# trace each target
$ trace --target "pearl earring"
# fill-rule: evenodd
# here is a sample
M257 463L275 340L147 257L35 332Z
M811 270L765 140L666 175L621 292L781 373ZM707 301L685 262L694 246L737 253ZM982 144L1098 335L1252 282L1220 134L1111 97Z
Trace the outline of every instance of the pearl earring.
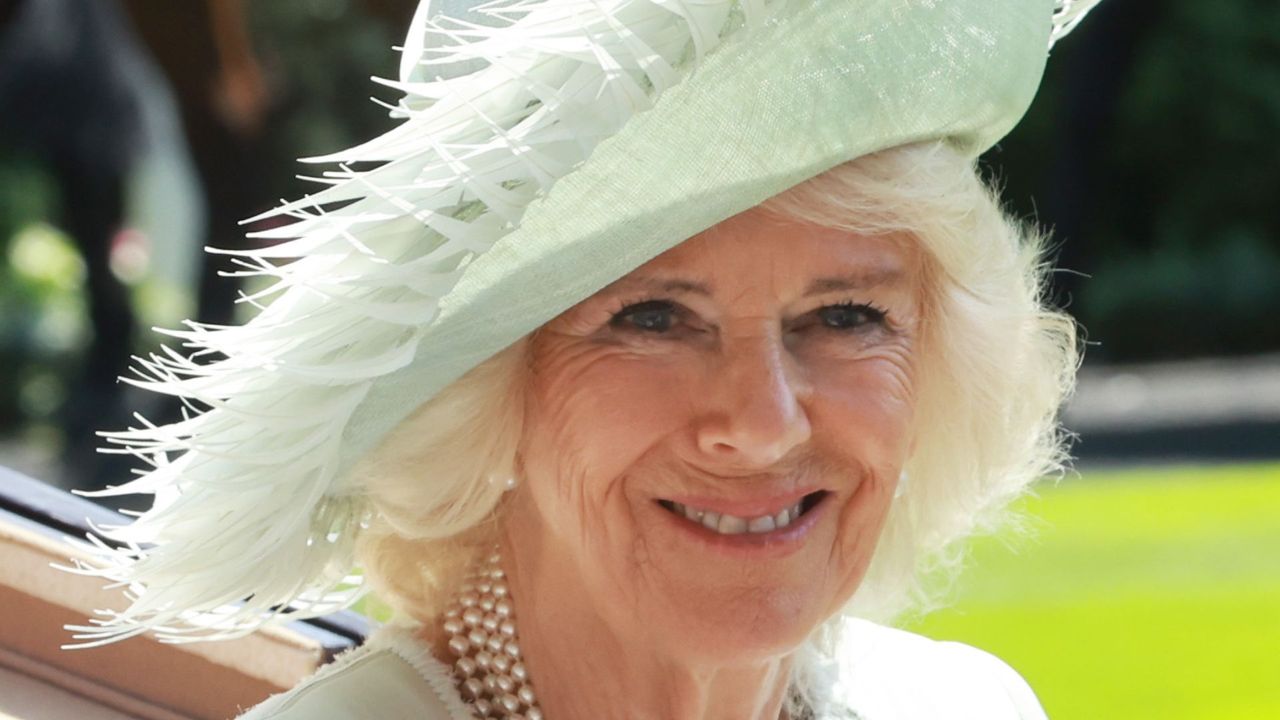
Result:
M504 480L497 475L489 475L488 482L492 485L497 485L501 487L502 492L509 492L517 486L517 479L513 476L507 476Z
M906 471L904 469L900 474L895 490L894 497L895 500L902 498L906 494L909 477Z

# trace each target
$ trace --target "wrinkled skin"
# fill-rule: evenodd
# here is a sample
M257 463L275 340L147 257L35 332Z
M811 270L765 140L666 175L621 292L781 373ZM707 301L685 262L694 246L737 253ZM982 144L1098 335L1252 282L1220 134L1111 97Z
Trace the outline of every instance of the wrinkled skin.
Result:
M525 656L546 717L560 720L589 717L778 718L792 651L852 596L867 568L911 445L916 351L919 341L923 297L918 251L909 239L859 236L776 217L756 207L671 249L546 324L530 339L525 428L519 451L520 485L507 499L503 539ZM826 491L800 538L720 536L676 515L657 501L693 497L708 503L751 503L818 490Z

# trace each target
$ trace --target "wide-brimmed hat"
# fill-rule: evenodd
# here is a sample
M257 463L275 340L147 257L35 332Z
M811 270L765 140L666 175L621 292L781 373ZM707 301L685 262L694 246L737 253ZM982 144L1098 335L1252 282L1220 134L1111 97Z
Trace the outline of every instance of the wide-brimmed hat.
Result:
M151 630L169 641L234 637L275 619L314 616L340 609L360 595L359 580L350 576L354 541L370 512L350 469L410 413L468 370L581 300L681 241L845 161L904 143L941 139L974 158L1005 135L1023 115L1038 87L1049 48L1093 6L1094 0L504 0L442 3L422 0L406 40L397 88L405 95L391 113L401 124L371 142L319 160L338 164L321 191L268 213L296 217L298 222L256 235L283 242L235 254L248 275L267 276L269 286L245 299L263 308L242 327L191 324L171 334L183 345L139 361L136 384L184 399L192 412L182 422L102 434L113 444L146 460L147 472L111 493L154 493L154 506L126 528L104 529L99 566L85 569L128 587L133 605L76 630L88 645Z

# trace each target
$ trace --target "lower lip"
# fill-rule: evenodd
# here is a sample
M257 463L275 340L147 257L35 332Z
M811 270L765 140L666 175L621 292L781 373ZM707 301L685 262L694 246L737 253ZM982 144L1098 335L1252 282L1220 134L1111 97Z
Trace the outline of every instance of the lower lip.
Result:
M667 510L656 502L652 503L654 510L662 516L666 525L672 532L680 533L698 543L706 546L713 551L735 557L747 557L758 559L782 558L800 550L809 534L825 513L834 495L828 491L819 501L786 527L763 533L721 534Z

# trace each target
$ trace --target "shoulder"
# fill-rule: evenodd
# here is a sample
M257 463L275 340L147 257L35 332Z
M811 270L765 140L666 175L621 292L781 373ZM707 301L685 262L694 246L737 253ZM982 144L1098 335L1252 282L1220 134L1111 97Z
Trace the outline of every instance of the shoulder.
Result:
M910 720L1045 720L1046 716L1034 693L1024 679L1006 663L992 654L961 643L936 641L920 635L859 620L848 620L841 650L840 677L841 694L851 707L866 717L890 717Z
M240 716L238 720L355 720L372 717L388 720L453 720L467 717L448 678L447 671L402 629L391 629L374 635L364 646L346 653L294 688L272 697Z

